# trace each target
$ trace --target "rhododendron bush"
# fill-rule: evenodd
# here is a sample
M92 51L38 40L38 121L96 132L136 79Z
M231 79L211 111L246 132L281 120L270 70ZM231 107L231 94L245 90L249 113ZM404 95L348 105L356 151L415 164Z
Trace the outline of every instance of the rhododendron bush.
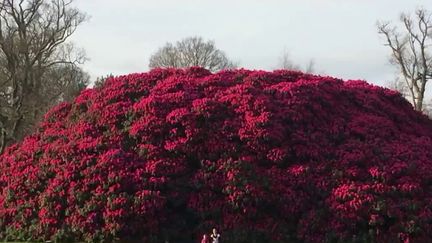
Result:
M347 81L289 71L270 72L241 70L212 73L199 67L185 70L171 69L156 69L146 73L109 78L103 87L85 90L71 103L63 103L49 111L35 133L20 143L10 146L0 158L0 239L13 240L101 241L136 240L143 242L178 242L197 238L215 227L220 231L225 242L243 242L250 239L259 242L413 242L432 242L432 122L425 116L413 110L411 106L399 93L358 81Z

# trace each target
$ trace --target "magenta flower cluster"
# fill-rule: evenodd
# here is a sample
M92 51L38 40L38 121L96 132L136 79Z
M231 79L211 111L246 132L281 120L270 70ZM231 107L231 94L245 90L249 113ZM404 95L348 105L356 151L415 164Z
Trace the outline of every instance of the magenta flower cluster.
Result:
M239 242L252 238L272 242L432 242L432 121L412 109L411 105L398 93L360 81L347 81L289 71L268 72L243 70L225 71L214 74L202 68L184 69L156 69L146 73L109 78L102 88L84 90L72 103L63 103L49 111L35 133L25 138L23 142L10 146L0 158L0 240L41 240L107 242L123 240L138 240L142 242L161 242L166 239L175 242L196 237L214 227L223 233L224 242Z

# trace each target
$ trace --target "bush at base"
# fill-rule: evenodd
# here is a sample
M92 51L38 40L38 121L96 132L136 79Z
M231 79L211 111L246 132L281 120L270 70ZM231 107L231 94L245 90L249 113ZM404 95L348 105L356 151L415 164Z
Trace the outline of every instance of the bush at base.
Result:
M198 67L185 70L156 69L146 73L109 78L102 88L85 90L73 103L64 103L50 110L36 132L21 143L9 147L0 158L0 238L12 240L43 240L104 242L137 240L143 242L160 242L168 238L172 243L196 239L214 227L219 229L225 242L265 241L276 242L365 242L432 241L432 122L412 108L398 93L359 81L346 81L289 71L270 72L241 70L221 72L214 74Z

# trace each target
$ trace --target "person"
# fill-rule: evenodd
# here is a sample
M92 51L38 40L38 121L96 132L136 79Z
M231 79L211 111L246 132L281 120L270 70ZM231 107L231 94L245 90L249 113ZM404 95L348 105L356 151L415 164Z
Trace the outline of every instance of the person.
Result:
M212 240L212 243L220 243L220 237L221 237L220 235L214 227L213 230L213 231L211 235L210 236Z
M201 243L208 243L208 239L206 234L204 234L202 238Z

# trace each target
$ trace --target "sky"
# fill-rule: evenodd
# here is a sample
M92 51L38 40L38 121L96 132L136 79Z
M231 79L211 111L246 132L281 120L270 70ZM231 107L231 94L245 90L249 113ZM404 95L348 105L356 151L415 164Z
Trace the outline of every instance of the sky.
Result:
M250 69L270 70L277 69L284 51L288 52L293 62L305 67L312 58L318 73L345 79L362 79L378 85L385 85L394 79L397 70L389 63L389 51L382 36L378 35L376 25L378 20L397 22L401 12L413 13L420 6L432 11L432 0L217 0L96 0L75 0L76 7L90 16L89 21L81 25L70 39L76 44L85 49L89 60L82 67L91 74L92 79L109 74L117 75L148 71L148 58L167 42L175 42L189 36L200 36L207 40L214 40L217 47L225 52L229 58L239 63L239 67Z

